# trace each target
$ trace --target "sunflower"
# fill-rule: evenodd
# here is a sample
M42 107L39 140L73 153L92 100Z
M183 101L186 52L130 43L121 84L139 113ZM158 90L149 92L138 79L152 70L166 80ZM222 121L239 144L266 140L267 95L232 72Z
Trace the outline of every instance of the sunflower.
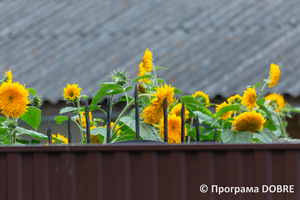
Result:
M277 105L278 112L282 112L282 110L287 103L285 101L283 95L278 94L274 93L273 94L267 95L265 98L266 102L268 100L270 100L270 102L271 103L267 104L275 108L274 102L276 102L276 107Z
M168 115L168 143L181 143L181 117L174 115ZM160 132L159 133L162 139L164 139L164 120L163 117L158 125L159 130L160 128ZM187 130L185 126L185 135L187 135Z
M280 79L281 72L278 65L276 65L272 63L270 66L270 71L269 73L271 77L270 76L271 82L269 83L268 84L270 88L275 86L278 82Z
M259 130L263 130L263 125L266 121L267 120L263 118L262 114L257 112L254 110L246 112L243 113L234 118L233 124L234 128L234 130L238 132L241 131L248 131L255 132Z
M143 59L143 66L145 70L149 73L152 71L153 66L152 62L153 58L152 60L152 54L153 56L152 52L147 49L145 52Z
M248 90L244 91L244 95L243 95L241 103L242 103L242 105L246 106L246 109L249 110L250 110L256 107L258 108L258 105L256 103L257 97L255 89L255 85L253 88L248 88L246 89Z
M52 135L52 144L68 144L68 139L64 136L59 133L58 132L57 136L53 134ZM54 138L56 139L53 139Z
M220 119L226 120L226 119L230 118L233 112L231 111L229 111L227 112L220 117ZM216 106L216 112L217 114L220 110L220 109L229 105L231 105L226 103L226 102L221 103L223 104L217 105Z
M10 69L8 72L5 72L4 81L5 82L7 82L12 83L12 79L13 77Z
M26 105L30 103L28 100L29 92L25 89L25 85L21 85L17 82L18 83L7 82L3 82L3 83L0 87L0 108L2 113L7 117L9 116L13 118L18 118L24 114L27 110L28 106Z
M227 99L228 104L230 104L238 102L238 100L241 100L242 98L239 94L235 94L237 95L232 96Z
M117 134L120 135L121 131L122 130L118 130L119 129L119 127L121 126L117 125L114 130L115 132L118 129ZM111 122L110 128L112 128L114 124L114 122ZM103 126L106 127L107 127L107 125Z
M159 122L163 115L163 102L165 98L167 98L168 108L172 103L172 102L174 95L174 89L176 88L167 85L166 83L163 88L163 86L157 88L157 92L151 96L155 96L154 97L151 101L151 105L145 108L141 115L141 119L142 117L146 123L151 124L156 124Z
M141 62L139 66L139 74L138 75L139 77L144 76L146 75L146 71L143 66L143 62ZM146 83L151 84L151 80L150 80L147 78L143 79L140 79L139 82L143 82Z
M199 101L204 104L209 104L210 102L209 97L210 96L201 91L197 91L191 96L197 99ZM209 105L205 105L205 107L209 107Z
M83 128L86 128L86 121L85 112L83 111L79 114L81 114L81 119ZM89 112L89 118L91 122L93 118L92 115L92 114L93 113ZM79 117L78 120L77 118L78 122L80 122Z
M170 114L172 115L181 116L181 114L182 104L180 103L176 105L171 109ZM189 119L189 115L190 113L188 109L187 109L185 105L185 120Z
M64 99L68 100L69 101L73 101L73 102L77 100L78 99L80 94L82 94L79 92L83 89L82 88L78 88L78 84L74 84L70 85L68 83L66 88L64 88L63 95L64 95Z

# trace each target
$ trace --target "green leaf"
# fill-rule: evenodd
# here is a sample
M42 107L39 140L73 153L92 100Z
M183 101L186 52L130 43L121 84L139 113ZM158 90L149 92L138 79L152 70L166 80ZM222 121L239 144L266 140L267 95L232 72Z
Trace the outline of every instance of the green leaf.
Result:
M41 133L34 131L25 129L21 127L17 126L15 129L16 131L16 135L18 136L24 134L29 135L38 139L40 139L47 140L48 138L47 136Z
M56 119L55 120L57 124L61 124L63 122L68 120L68 117L64 116L58 116L54 118Z
M185 95L181 97L181 104L184 100L184 103L186 107L191 109L192 110L196 110L200 107L203 107L204 105L194 98L190 96L186 95Z
M141 121L140 122L140 137L145 140L152 140L159 141L163 141L159 135L158 134L154 126L150 125L147 124ZM119 120L125 124L135 132L136 129L135 124L135 118L131 116L124 116Z
M124 132L121 132L123 133L119 136L117 138L115 141L115 142L122 141L130 140L134 140L136 139L136 135L134 131L128 127Z
M141 76L135 79L132 83L136 82L143 79L149 78L153 78L153 76L151 75L143 75L145 76Z
M34 96L36 96L37 93L35 89L33 88L27 88L25 89L29 91L28 92L32 94Z
M123 87L115 83L104 83L99 85L101 85L101 87L97 93L95 95L92 100L92 105L96 105L102 98L109 95L113 95L124 92L125 94Z
M234 111L238 112L240 109L240 105L236 104L237 105L232 105L226 106L220 109L216 116L216 120L217 119L223 115L230 111Z
M158 77L157 81L162 83L166 83L163 79L159 78ZM175 90L174 91L176 94Z
M196 131L196 127L193 127L193 129L189 131L188 132L188 136L193 137L194 140L197 141L196 134L197 134ZM199 129L200 133L204 128L200 126ZM200 141L201 139L201 132L200 134Z
M8 119L4 117L0 117L0 122L3 122L7 120Z
M198 114L199 119L199 123L202 124L203 122L208 124L210 125L215 123L215 118L207 115L199 111L194 111L194 115L197 116ZM214 124L217 126L218 126L218 124Z
M128 86L125 88L125 92L129 91L135 87L132 86Z
M259 131L258 133L254 133L254 137L255 137L261 141L261 142L268 143L272 143L273 139L277 138L277 137L272 131L265 127L264 126L263 131Z
M265 106L261 105L260 105L259 109L263 110L266 113L269 120L269 122L267 128L268 128L273 131L276 136L279 137L282 133L280 127L280 123L274 110L272 109L266 108Z
M82 98L87 99L90 97L86 95L81 95Z
M100 118L94 118L93 121L98 122L104 122L104 120Z
M127 99L126 101L126 96L122 96L119 101L125 101L126 103ZM128 96L128 101L131 102L134 98Z
M71 112L81 110L80 108L74 107L66 107L61 109L59 114L62 114Z
M264 82L259 82L254 86L257 88L259 88L263 83Z
M104 127L98 127L96 128L95 128L91 130L90 131L91 135L99 135L99 139L102 144L103 144L103 141L106 140L107 129Z
M174 91L175 94L182 94L181 90L180 90L177 88L175 88Z
M0 135L0 141L3 142L7 141L7 140L6 136L2 135Z
M155 66L155 70L160 69L167 70L168 68L161 67L157 66L156 68Z
M25 140L22 140L17 138L16 140L18 143L25 144L29 144L29 141ZM31 142L31 144L39 144L40 142L40 141L34 139L30 140Z
M229 129L225 129L221 134L221 138L224 143L252 143L253 136L252 132L246 131L237 132Z
M265 99L266 98L262 97L258 99L256 103L259 105L264 105L265 101Z
M35 129L36 130L37 130L40 124L41 120L41 110L35 107L28 107L27 110L28 111L24 113L20 118Z
M292 108L291 111L294 112L300 113L300 108L298 107L294 108Z

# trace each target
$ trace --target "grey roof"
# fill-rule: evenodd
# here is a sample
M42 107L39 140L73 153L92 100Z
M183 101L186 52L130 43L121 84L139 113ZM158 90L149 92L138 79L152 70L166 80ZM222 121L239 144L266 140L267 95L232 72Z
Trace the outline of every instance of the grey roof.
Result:
M209 94L211 98L220 95L226 98L233 94L238 93L242 94L247 85L253 85L256 81L260 81L268 76L270 63L275 63L280 66L282 75L278 86L266 90L267 93L274 92L290 95L297 98L300 94L300 4L293 0L250 0L246 1L242 0L153 0L149 1L133 0L116 0L112 1L100 0L85 0L81 1L61 0L44 1L32 0L0 1L0 66L2 71L11 69L15 80L22 84L26 83L26 87L34 87L46 100L55 103L62 99L62 89L68 84L79 84L83 89L83 94L93 95L99 88L101 82L110 81L110 74L113 70L126 69L132 80L137 77L138 66L141 61L146 48L152 51L155 65L169 68L169 70L158 72L158 76L164 79L170 84L182 90L186 94L192 94L197 90L201 90Z

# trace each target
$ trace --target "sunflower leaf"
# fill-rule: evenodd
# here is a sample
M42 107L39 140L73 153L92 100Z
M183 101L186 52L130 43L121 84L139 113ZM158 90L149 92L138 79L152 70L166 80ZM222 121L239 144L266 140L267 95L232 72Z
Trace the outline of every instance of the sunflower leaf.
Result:
M163 79L159 78L158 77L157 81L162 83L166 83ZM174 91L176 94L175 90Z
M27 88L25 89L29 91L28 92L34 96L36 96L37 93L35 89L33 88Z
M253 136L252 132L248 131L244 131L238 132L228 129L225 129L221 134L221 138L224 143L252 143L253 137Z
M28 107L27 110L28 111L24 113L20 118L36 130L37 130L40 124L41 120L41 110L35 107Z
M25 129L21 127L17 126L15 129L17 137L18 136L24 134L29 135L38 139L40 139L47 140L48 138L47 136L41 133L34 131Z
M90 131L91 135L99 135L99 139L102 144L103 144L103 141L106 140L107 129L104 127L98 127L96 128L95 128L91 130Z
M142 79L150 78L154 78L153 77L152 75L143 75L145 76L141 76L135 79L135 81L134 79L132 83L136 82Z
M66 107L61 109L59 114L62 114L75 111L81 110L81 108L73 107Z
M125 92L125 91L122 86L112 82L109 82L100 84L101 86L101 87L97 93L94 96L92 100L91 105L96 105L102 98L106 96L118 94L123 92L124 94Z
M164 70L169 69L167 68L157 66L156 68L155 66L155 70L159 69L163 69Z
M259 131L258 133L254 133L254 137L258 139L262 142L267 143L272 143L273 139L277 138L277 137L274 133L274 132L265 127L264 126L263 131Z
M266 98L262 97L258 99L256 103L259 105L264 105L265 101L265 99Z
M230 111L234 111L238 112L240 109L240 105L236 104L237 105L229 105L221 108L218 113L217 112L216 119L217 119L223 115Z
M64 116L58 116L54 118L56 119L55 120L57 124L61 124L63 122L68 120L68 117Z
M174 91L175 94L182 94L182 91L177 88L175 88Z

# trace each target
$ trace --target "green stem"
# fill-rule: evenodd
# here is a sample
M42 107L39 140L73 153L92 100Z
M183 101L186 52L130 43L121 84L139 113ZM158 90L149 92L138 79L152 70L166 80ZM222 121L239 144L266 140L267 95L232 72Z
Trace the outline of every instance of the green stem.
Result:
M275 107L276 111L275 110L276 114L276 115L280 123L280 126L282 130L282 135L280 135L284 138L288 138L288 133L286 132L286 128L284 127L283 122L280 116L279 117L278 107L277 109L277 104L274 102Z
M120 119L125 113L133 104L135 100L133 99L130 103L126 105L126 106L119 115L114 124L112 128L110 129L113 130L114 130L116 126L117 126ZM149 94L140 94L138 97L138 98L145 97L151 98ZM110 137L113 138L117 132L113 132L112 136Z
M236 116L237 112L235 110L234 115L234 119ZM231 130L233 130L233 123L231 126Z
M83 130L82 122L81 113L80 100L78 97L77 101L77 105L80 111L78 114L79 115L80 129L81 138L81 142L82 144L84 140L84 136L82 128Z
M113 95L111 95L110 99L111 97L110 106L110 113L112 113L113 103Z
M260 91L259 95L258 95L257 99L259 99L261 95L267 84L267 81L268 79L269 81L270 75L267 80L266 79L265 82L261 90Z
M158 87L158 82L156 72L156 70L153 63L152 62L153 66L153 70L155 82L157 87Z

